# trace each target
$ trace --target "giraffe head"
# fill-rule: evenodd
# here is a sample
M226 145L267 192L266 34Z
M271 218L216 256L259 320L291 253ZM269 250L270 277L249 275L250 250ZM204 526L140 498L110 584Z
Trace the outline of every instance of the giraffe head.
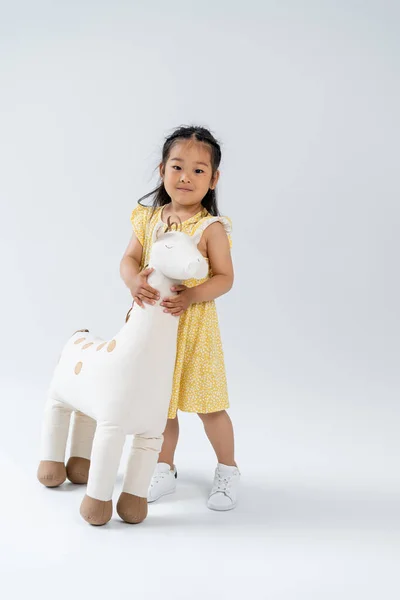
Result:
M207 276L208 270L208 263L204 257L196 247L200 239L200 235L196 235L191 236L181 231L181 226L176 223L172 223L169 217L167 230L164 232L165 224L161 221L156 224L153 233L153 241L150 259L150 265L156 270L160 270L167 278L183 281L189 279L201 279Z

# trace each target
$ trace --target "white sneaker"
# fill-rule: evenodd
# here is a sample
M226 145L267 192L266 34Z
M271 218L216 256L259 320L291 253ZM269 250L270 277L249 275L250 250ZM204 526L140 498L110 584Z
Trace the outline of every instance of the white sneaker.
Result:
M226 511L235 508L237 503L237 489L240 478L240 473L238 468L233 466L228 466L218 463L215 473L214 483L210 493L207 505L209 509L220 511Z
M147 501L150 503L156 501L161 497L175 492L176 488L176 483L177 473L175 465L171 471L170 465L165 463L158 463L154 472L148 492L148 496Z

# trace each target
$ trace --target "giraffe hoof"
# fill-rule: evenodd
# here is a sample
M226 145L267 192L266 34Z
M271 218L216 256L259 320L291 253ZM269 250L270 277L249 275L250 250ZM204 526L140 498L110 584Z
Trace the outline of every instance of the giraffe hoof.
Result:
M88 522L89 524L98 526L105 525L111 519L113 510L112 500L106 501L95 499L87 495L85 495L81 504L80 513L84 520Z
M138 524L146 519L148 511L148 506L147 499L131 494L122 491L117 504L117 512L121 519L126 522L132 524Z
M70 457L67 464L66 469L67 478L74 484L87 484L88 480L90 464L90 460L84 458L78 457Z
M38 468L37 475L38 480L46 487L57 487L63 483L66 479L66 470L65 466L63 462L49 461L41 461Z

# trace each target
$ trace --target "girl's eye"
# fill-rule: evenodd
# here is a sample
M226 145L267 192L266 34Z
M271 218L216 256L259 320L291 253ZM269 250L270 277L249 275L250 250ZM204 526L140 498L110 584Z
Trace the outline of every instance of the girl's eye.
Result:
M172 169L177 170L181 170L181 167L177 165L172 165ZM200 169L196 169L195 171L197 175L198 174L204 173L204 170Z

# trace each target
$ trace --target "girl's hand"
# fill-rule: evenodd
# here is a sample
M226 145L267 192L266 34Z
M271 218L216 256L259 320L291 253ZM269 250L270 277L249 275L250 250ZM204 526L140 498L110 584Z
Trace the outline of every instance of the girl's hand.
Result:
M193 302L192 289L184 285L179 285L171 287L171 291L175 291L179 293L175 296L164 298L160 305L164 307L164 312L170 313L174 316L179 317Z
M150 286L147 282L147 277L155 270L152 268L147 268L138 273L134 279L130 290L135 302L142 308L144 308L144 303L154 305L158 299L159 301L160 296L159 292Z

